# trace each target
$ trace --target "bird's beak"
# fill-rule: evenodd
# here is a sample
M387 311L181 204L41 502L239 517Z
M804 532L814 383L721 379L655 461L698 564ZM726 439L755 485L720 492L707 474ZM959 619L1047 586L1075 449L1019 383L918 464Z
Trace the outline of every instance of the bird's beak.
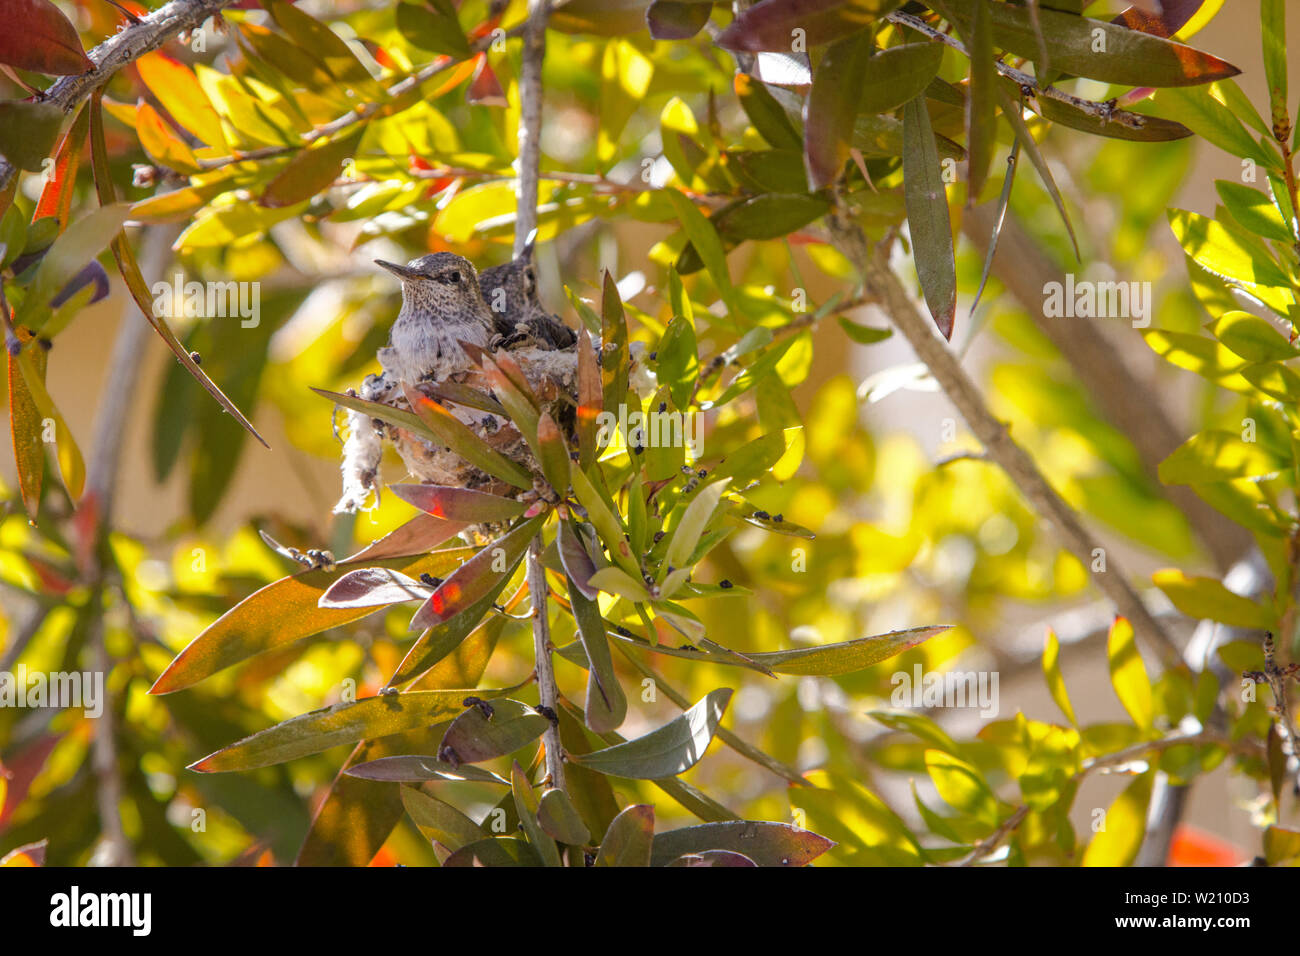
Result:
M401 265L383 260L376 259L374 262L393 274L404 280L416 279L420 277L416 271Z
M533 229L528 236L522 250L519 258L526 260L531 260L534 254L535 244L537 236L537 230Z

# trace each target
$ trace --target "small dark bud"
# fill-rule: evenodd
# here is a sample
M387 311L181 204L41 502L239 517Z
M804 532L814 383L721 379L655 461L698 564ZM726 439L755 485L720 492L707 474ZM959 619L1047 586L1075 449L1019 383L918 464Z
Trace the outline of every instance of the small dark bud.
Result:
M617 634L624 637L631 637L634 635L628 629L620 625L616 625L614 629Z
M536 709L538 713L546 717L553 727L558 727L559 721L558 716L552 708L544 705L539 705Z
M779 523L783 522L783 514L777 513L772 519L774 522Z
M665 532L661 531L656 531L653 537L653 542L656 544L660 542L665 536Z
M190 359L196 365L202 365L202 358L199 352L195 351L191 351L189 354Z
M769 520L772 516L767 512L762 510L758 510L753 513L753 517L762 520Z
M724 579L719 582L719 587L726 590L732 589L733 585L728 579Z
M443 582L441 578L432 575L426 572L421 574L420 577L421 582L431 587L440 587Z

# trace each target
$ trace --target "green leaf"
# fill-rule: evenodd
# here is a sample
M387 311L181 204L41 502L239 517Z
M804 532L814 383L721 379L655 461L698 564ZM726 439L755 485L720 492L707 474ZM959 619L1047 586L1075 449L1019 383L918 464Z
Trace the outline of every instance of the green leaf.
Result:
M0 102L0 153L17 168L30 171L39 171L54 147L65 115L56 103L44 101L24 102L11 100Z
M548 719L530 706L514 700L500 699L490 704L493 712L491 717L485 716L480 707L466 705L467 709L453 720L444 735L439 748L440 755L446 755L449 749L460 764L474 764L512 753L541 736L550 725Z
M158 678L149 693L164 694L182 690L230 666L255 655L350 622L374 612L375 608L343 609L320 608L319 599L336 579L359 567L378 565L418 578L423 572L442 576L457 567L464 548L435 554L341 563L334 572L318 570L300 572L267 585L235 606L191 641ZM456 533L455 526L448 526L448 538Z
M453 851L467 845L484 839L488 836L482 828L458 809L419 790L403 785L400 792L403 805L412 820L426 837L439 843Z
M903 166L905 196L915 264L926 303L937 326L946 339L951 339L956 305L956 285L955 260L947 200L937 149L924 96L919 96L905 104Z
M1290 228L1271 199L1261 191L1242 184L1224 180L1216 180L1216 189L1224 204L1237 222L1247 230L1260 236L1285 242L1294 241Z
M455 767L432 756L402 755L379 758L354 765L345 770L346 774L364 779L385 782L416 783L428 781L466 781L497 784L507 786L509 782L490 771L467 764Z
M1124 708L1140 730L1150 733L1153 723L1153 705L1151 685L1136 644L1133 628L1125 617L1116 617L1108 636L1107 654L1111 683Z
M388 98L383 87L373 79L345 42L325 24L313 18L285 0L268 0L263 4L277 24L301 47L315 56L335 79L353 86L359 94L370 100L382 101Z
M609 775L627 778L650 780L669 777L685 772L702 758L712 739L732 694L732 689L722 688L711 692L683 714L657 729L641 737L584 755L571 755L570 759L582 766Z
M1267 608L1246 597L1231 592L1219 581L1209 577L1185 575L1181 570L1170 568L1156 571L1151 579L1166 595L1179 611L1191 618L1212 620L1234 627L1256 629L1268 629L1275 626L1274 614Z
M228 746L190 765L188 769L206 773L256 769L281 763L336 747L430 725L451 718L462 710L462 699L472 690L438 690L379 696L341 703L292 718ZM492 697L496 692L479 690L480 697Z
M1287 89L1286 0L1261 0L1261 30L1265 79L1269 88L1272 125L1280 134L1279 138L1284 138L1291 125L1288 112Z
M650 595L644 584L621 569L613 566L600 569L589 578L588 584L605 592L623 597L635 603L649 601Z
M514 761L511 772L511 783L514 800L519 819L532 847L546 866L561 866L561 861L558 849L554 840L542 830L537 817L539 805L538 800L528 779L519 763Z
M1159 479L1166 484L1199 484L1245 478L1260 478L1280 472L1287 465L1259 443L1243 441L1239 433L1215 430L1207 430L1191 437L1159 464Z
M733 81L734 90L742 108L756 130L775 150L801 150L803 140L784 110L762 82L742 71L737 71Z
M1153 783L1154 771L1149 771L1136 778L1116 799L1106 811L1102 829L1096 832L1083 855L1082 865L1090 867L1116 867L1131 866L1136 859L1145 835L1147 811Z
M998 801L982 775L975 767L951 754L935 749L927 749L924 756L926 768L941 798L955 809L989 826L996 826L998 819Z
M589 666L585 710L587 726L597 733L604 733L617 729L626 717L627 702L614 668L603 618L595 601L588 599L570 580L569 596L581 643Z
M867 345L874 344L889 338L893 330L889 328L877 328L858 324L842 316L837 316L837 322L849 337L856 343Z
M612 411L625 401L628 389L629 348L626 315L613 275L607 270L604 275L601 316L601 352L600 373L603 409Z
M943 58L943 47L938 44L925 42L904 44L877 51L865 61L861 98L857 104L858 112L873 114L889 112L922 94L937 74Z
M570 477L571 486L578 500L587 513L587 518L615 562L637 580L641 574L637 561L633 556L621 523L611 510L604 498L591 483L584 472L579 469L572 469ZM589 585L598 586L588 581Z
M539 801L537 812L538 823L544 832L558 842L574 846L585 846L590 839L590 832L582 820L572 802L563 790L553 788L545 791Z
M652 0L646 12L646 20L650 35L655 39L670 40L679 40L688 39L699 33L709 21L712 5L706 2L702 3L694 0Z
M714 226L687 196L675 189L668 189L664 191L675 210L684 232L718 288L719 293L731 312L740 312L735 303L736 297L727 266L726 257L721 241Z
M433 440L449 448L466 461L485 472L524 490L532 490L532 479L523 467L495 450L444 407L404 384L403 392L422 427L419 431L430 436ZM387 406L362 402L358 399L351 399L353 403L360 402L364 407L358 409L366 413L373 408L374 416L386 420L393 420L395 410L383 411ZM318 393L334 398L346 407L356 407L343 399L314 388Z
M1069 235L1076 259L1080 258L1077 240L1062 197L1049 168L1029 130L1024 121L1017 103L1013 103L1003 88L999 88L998 93L1002 107L1002 111L1012 128L1017 140L1028 155L1040 180L1050 196Z
M396 24L399 31L413 46L426 51L451 56L457 59L467 59L471 54L471 49L449 3L434 5L440 9L430 9L426 6L402 2L396 7Z
M1294 346L1268 321L1242 311L1227 312L1208 327L1216 339L1234 353L1251 362L1264 363L1283 361L1300 355L1300 350Z
M848 160L854 123L863 89L865 69L871 52L872 38L867 32L851 35L832 44L826 51L816 67L810 92L806 98L804 116L804 156L809 185L812 190L818 190L834 182Z
M687 407L693 394L694 386L699 370L696 335L692 321L678 314L671 320L660 339L656 354L656 369L658 381L669 389L674 404L679 410Z
M1234 111L1221 100L1232 86L1230 82L1203 87L1159 90L1151 102L1150 109L1158 115L1177 122L1208 142L1236 157L1251 159L1267 167L1276 168L1279 164L1278 158L1270 154L1252 137Z
M548 412L543 411L539 417L537 427L538 457L544 476L553 489L562 495L567 494L570 483L570 458L561 430Z
M653 805L633 804L621 811L610 824L602 840L594 865L598 867L647 867L651 865L655 817Z
M709 823L667 831L654 835L651 866L664 866L684 855L702 853L714 850L725 850L744 855L763 867L803 867L835 846L834 842L812 832L782 822L746 821Z
M1108 119L1094 115L1067 103L1045 97L1033 99L1030 104L1039 115L1050 122L1095 135L1123 140L1143 142L1162 142L1182 139L1193 135L1193 131L1179 122L1153 115L1141 115L1138 120L1141 125L1135 127L1119 120L1139 115L1116 110Z
M1262 247L1256 247L1242 236L1216 220L1178 209L1169 209L1168 216L1171 227L1181 246L1198 265L1215 275L1251 286L1260 285L1290 288L1288 278Z
M1054 701L1071 724L1077 727L1077 721L1069 698L1060 666L1060 643L1054 631L1048 628L1042 664L1049 691Z
M541 865L534 848L524 841L513 837L498 837L485 839L463 847L450 855L443 863L443 867L536 867Z
M781 238L799 230L828 211L831 203L818 197L805 195L768 193L734 203L717 213L713 221L720 236L727 241L738 243L747 240L764 240Z
M683 569L689 567L697 546L719 503L727 488L727 482L717 481L698 490L675 527L665 554L664 569Z
M1156 87L1196 85L1235 75L1241 70L1218 58L1177 42L1103 21L1077 16L1042 6L1034 13L1025 8L1004 3L989 3L988 8L992 22L993 40L1000 48L1023 58L1040 58L1040 43L1045 43L1053 70L1123 86ZM969 29L976 3L984 0L946 0L959 26ZM1041 31L1035 28L1035 14Z
M130 204L116 203L99 207L71 224L52 244L41 260L19 313L21 321L38 331L48 315L51 301L69 281L114 240L130 213Z

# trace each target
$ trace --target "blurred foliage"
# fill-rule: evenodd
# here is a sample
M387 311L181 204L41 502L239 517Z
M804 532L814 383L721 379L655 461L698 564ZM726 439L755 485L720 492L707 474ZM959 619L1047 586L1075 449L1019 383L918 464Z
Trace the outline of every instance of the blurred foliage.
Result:
M616 436L595 463L567 455L577 436L537 428L538 400L524 387L499 393L559 499L515 519L508 569L454 539L464 498L441 496L431 520L388 493L375 511L302 527L256 512L228 537L208 530L240 465L254 455L338 457L329 404L310 389L342 393L370 372L400 303L391 279L357 264L452 249L482 268L508 260L514 225L522 2L332 3L247 2L118 73L62 127L11 86L0 150L27 173L0 203L14 463L0 539L5 662L33 673L87 669L100 636L108 656L122 828L139 863L502 864L647 865L1026 863L1125 865L1137 859L1156 771L1189 782L1227 760L1258 783L1262 850L1271 863L1298 859L1283 809L1285 766L1270 708L1206 666L1148 671L1122 618L1108 629L1107 660L1125 721L1079 724L1059 663L1072 650L1054 634L1028 663L1007 653L1008 631L1088 598L1088 571L1058 547L1001 472L956 428L929 443L863 410L936 387L913 363L877 370L864 381L814 375L814 342L870 351L889 331L861 323L854 266L837 247L846 226L915 262L919 291L943 335L986 280L988 301L963 335L996 341L989 400L1071 505L1160 563L1200 565L1196 535L1052 345L952 232L971 202L1008 207L1061 264L1080 260L1157 289L1145 342L1172 365L1201 376L1196 434L1160 468L1164 483L1186 483L1254 534L1278 584L1273 596L1235 596L1219 580L1169 568L1154 581L1186 617L1281 633L1284 657L1296 651L1295 375L1296 205L1284 65L1268 37L1285 35L1281 2L1264 2L1265 67L1275 96L1264 121L1235 86L1232 65L1182 45L1221 3L1170 4L1165 19L1068 2L1023 6L987 0L835 3L806 21L793 0L764 0L734 17L724 4L569 2L553 13L547 40L538 268L544 300L606 344L598 405L691 412L704 421L702 453L689 458ZM184 476L189 506L157 541L99 528L80 450L56 408L89 397L45 393L46 353L118 270L176 356L148 410L154 477ZM0 849L47 841L49 863L87 863L102 839L91 750L97 725L77 711L0 708ZM900 677L1041 668L1063 722L1000 715L959 740L921 690L899 699ZM568 794L542 786L537 709L521 543L544 526ZM186 316L183 284L161 316L146 292L175 273L187 283L259 283L258 320ZM1221 182L1214 217L1168 208L1188 173L1191 134L1242 159L1243 182ZM256 533L348 556L391 533L386 551L294 575ZM1074 796L1092 772L1131 774L1098 833ZM130 252L145 231L178 229L166 274L142 277ZM83 40L97 42L119 26L109 5L66 3ZM1222 647L1224 672L1273 672L1255 640ZM282 421L291 453L258 449L238 415ZM422 634L377 567L439 611ZM1006 72L1023 68L1096 105L1030 91ZM1169 226L1187 254L1188 284L1153 237ZM29 83L79 64L8 60ZM1029 161L1037 181L1013 185L1004 153Z

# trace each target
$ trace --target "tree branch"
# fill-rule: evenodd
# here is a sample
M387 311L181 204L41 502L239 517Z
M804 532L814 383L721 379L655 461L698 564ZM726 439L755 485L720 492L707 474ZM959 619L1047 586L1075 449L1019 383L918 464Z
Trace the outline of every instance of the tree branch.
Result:
M842 250L857 260L868 291L878 295L883 307L985 447L988 456L1000 466L1042 518L1051 523L1067 548L1090 572L1098 587L1130 622L1138 636L1169 666L1177 666L1181 659L1178 648L1143 603L1113 559L1108 558L1106 571L1092 570L1098 543L1082 525L1077 515L1053 489L1026 451L1011 438L1006 425L992 416L977 387L945 343L937 335L931 320L920 312L899 280L877 254L869 253L859 228L841 244Z
M1067 360L1101 413L1133 443L1145 470L1158 483L1158 465L1182 443L1182 437L1154 391L1135 372L1123 353L1107 338L1101 324L1086 318L1051 320L1043 315L1044 288L1052 282L1065 283L1059 269L1008 212L1003 221L993 272ZM1160 486L1166 497L1180 509L1222 574L1249 551L1252 543L1250 533L1211 507L1188 486ZM961 228L984 256L996 225L996 215L989 206L968 209Z
M1142 129L1146 123L1146 118L1140 114L1119 110L1113 101L1099 102L1085 99L1062 91L1050 85L1042 87L1033 76L998 61L994 63L1000 73L1012 80L1033 96L1055 100L1073 107L1104 122L1111 122L1133 129ZM919 18L896 10L885 17L894 24L913 30L950 47L969 57L967 49L959 40L932 27Z
M107 82L117 70L161 46L177 34L200 27L206 20L237 0L173 0L162 7L123 29L87 53L96 68L83 74L61 77L45 93L45 100L58 106L66 113L70 112L97 88ZM17 171L6 159L0 159L0 191L8 186Z
M521 255L537 227L543 90L541 73L545 47L545 32L550 10L550 0L528 0L528 20L524 26L524 43L520 82L521 114L519 133L518 177L516 190L517 206L513 255ZM529 545L526 572L532 606L534 647L540 704L555 714L559 695L552 665L549 626L549 590L542 556L544 544L540 532ZM557 723L552 723L543 736L546 765L550 786L565 790L564 755Z

